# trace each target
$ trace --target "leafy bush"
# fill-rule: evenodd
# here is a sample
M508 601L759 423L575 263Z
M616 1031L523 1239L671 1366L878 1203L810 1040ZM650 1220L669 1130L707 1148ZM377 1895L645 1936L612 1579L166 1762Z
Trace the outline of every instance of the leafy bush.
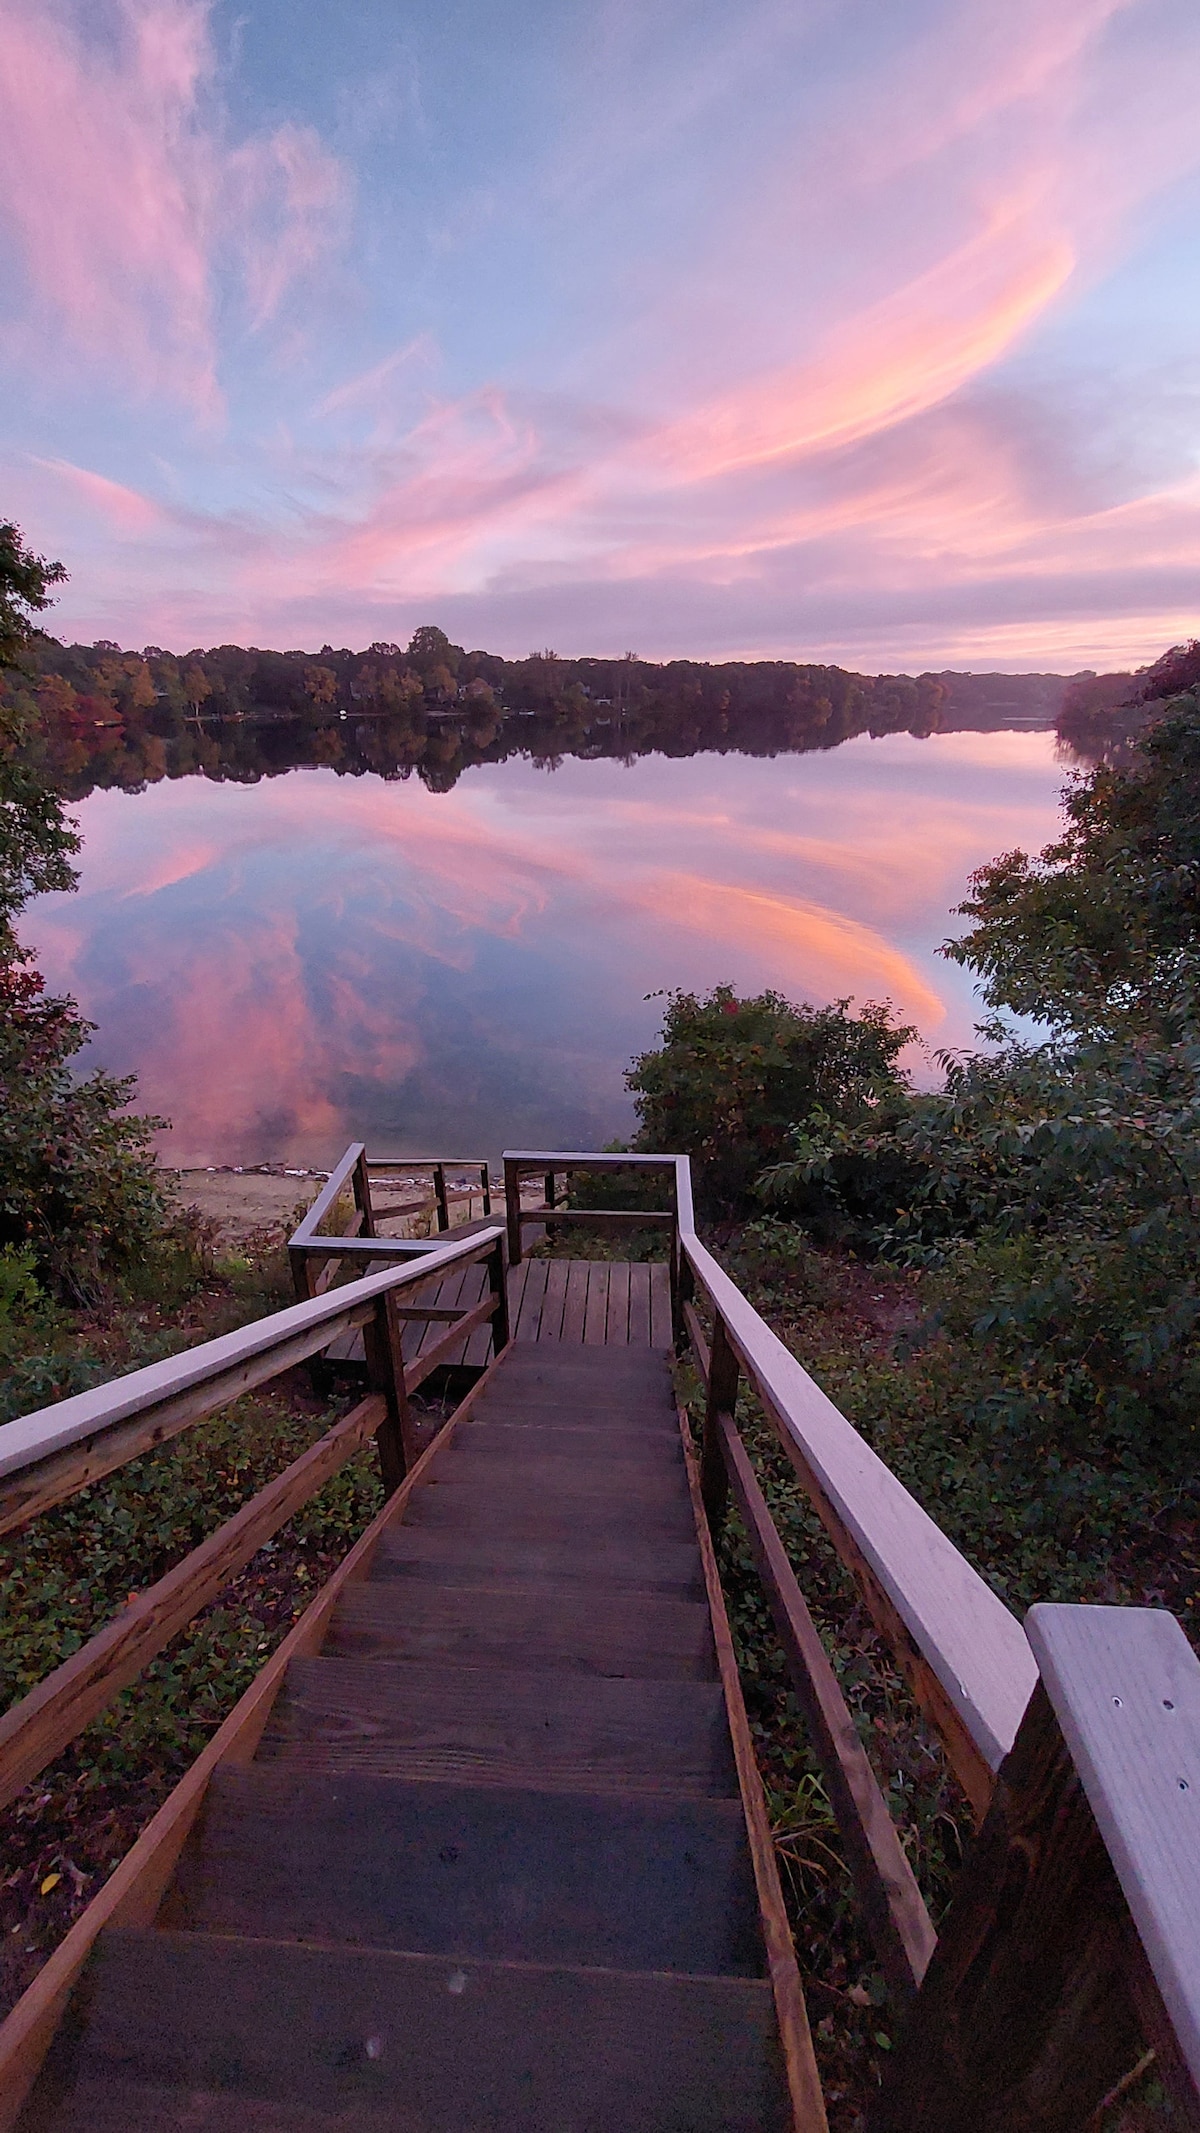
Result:
M100 1272L133 1262L163 1230L167 1213L149 1137L160 1121L125 1113L134 1083L100 1072L77 1080L71 1063L92 1030L71 1000L46 996L40 974L20 962L0 962L0 1245L18 1246L33 1254L36 1267L56 1286L81 1297Z
M636 1058L626 1076L641 1121L636 1145L643 1151L685 1152L698 1161L698 1201L709 1212L730 1213L745 1205L759 1170L782 1155L792 1126L816 1113L840 1121L868 1119L881 1098L906 1086L895 1062L916 1031L892 1023L889 1005L866 1004L859 1016L850 1015L848 999L820 1009L795 1004L773 991L742 1000L724 983L703 998L684 991L668 993L660 1047Z
M57 1288L82 1299L98 1275L133 1263L164 1229L166 1211L149 1142L161 1120L127 1115L135 1083L100 1072L77 1079L72 1063L92 1030L71 999L46 997L42 979L16 941L12 920L32 895L76 884L68 856L78 849L78 835L64 817L60 798L17 756L24 729L8 699L0 702L0 1247L15 1246ZM34 640L33 616L50 603L49 587L66 573L27 550L15 525L0 522L0 669L21 666Z

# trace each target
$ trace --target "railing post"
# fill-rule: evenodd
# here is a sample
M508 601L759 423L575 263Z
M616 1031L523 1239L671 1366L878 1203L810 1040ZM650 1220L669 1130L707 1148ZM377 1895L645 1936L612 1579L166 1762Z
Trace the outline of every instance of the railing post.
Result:
M405 1385L400 1326L390 1291L380 1296L375 1311L362 1327L368 1379L372 1388L382 1393L387 1404L387 1417L375 1435L385 1496L393 1494L417 1456L418 1449Z
M724 1519L728 1493L728 1478L721 1439L720 1415L735 1416L739 1376L738 1360L729 1342L723 1319L717 1314L714 1320L714 1335L710 1354L705 1415L702 1438L700 1475L702 1494L710 1526L717 1533Z
M496 1303L491 1322L493 1331L493 1350L495 1357L508 1345L510 1334L507 1287L507 1272L503 1240L498 1238L488 1257L490 1284Z
M991 1806L968 1859L869 2122L872 2133L1060 2133L1092 2125L1100 2106L1138 2067L1151 2044L1182 2127L1200 2127L1200 1841L1191 1794L1200 1761L1200 1669L1179 1626L1163 1611L1098 1607L1035 1607L1025 1625L1043 1673L998 1778Z
M506 1157L504 1161L504 1171L508 1248L509 1266L514 1267L520 1263L522 1255L522 1242L520 1216L521 1177L519 1164Z
M450 1227L444 1165L434 1164L434 1188L437 1216L437 1225L439 1232L446 1232Z
M353 1192L356 1207L361 1216L360 1234L367 1237L375 1236L369 1173L365 1145L360 1152L353 1171Z
M484 1162L481 1166L481 1178L483 1209L483 1215L486 1220L491 1214L490 1176L488 1163Z

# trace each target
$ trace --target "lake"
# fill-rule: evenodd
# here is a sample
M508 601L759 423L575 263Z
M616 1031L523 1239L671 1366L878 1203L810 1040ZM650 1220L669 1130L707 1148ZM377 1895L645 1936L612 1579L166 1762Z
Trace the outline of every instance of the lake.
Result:
M1010 847L1039 848L1055 833L1065 765L1053 730L861 735L829 750L763 757L707 753L690 757L477 763L444 793L421 783L302 767L246 784L195 776L91 793L76 810L84 839L79 893L38 899L22 926L53 988L72 990L98 1029L90 1055L114 1072L138 1074L141 1106L172 1120L160 1151L175 1166L270 1162L326 1167L352 1137L381 1153L495 1154L503 1145L598 1147L635 1123L622 1075L632 1055L655 1040L664 988L774 988L796 999L890 999L925 1039L909 1063L921 1081L936 1079L932 1048L970 1044L977 1010L968 976L936 955L973 868Z

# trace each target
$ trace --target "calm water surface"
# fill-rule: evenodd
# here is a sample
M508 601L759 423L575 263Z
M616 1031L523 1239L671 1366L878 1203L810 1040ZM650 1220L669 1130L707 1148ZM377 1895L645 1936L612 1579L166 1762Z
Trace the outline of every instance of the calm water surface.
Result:
M78 810L84 841L79 894L40 899L23 928L53 986L71 989L100 1029L91 1050L107 1068L139 1075L141 1104L173 1121L161 1150L170 1163L328 1163L353 1136L382 1153L492 1153L507 1145L597 1146L633 1124L622 1070L659 1028L661 988L731 982L744 993L770 985L798 999L890 998L931 1046L969 1043L976 1011L968 978L936 956L972 868L1011 846L1040 847L1054 833L1064 769L1051 731L858 738L824 755L568 761L551 773L523 761L473 767L447 795L420 785L303 768L247 787L188 778L133 793L95 791Z

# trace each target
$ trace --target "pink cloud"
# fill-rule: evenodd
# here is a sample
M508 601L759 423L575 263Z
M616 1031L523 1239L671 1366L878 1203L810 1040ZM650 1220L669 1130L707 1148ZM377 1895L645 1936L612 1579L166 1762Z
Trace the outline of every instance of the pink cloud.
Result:
M209 421L222 409L212 283L223 260L241 261L253 323L262 325L275 316L287 288L321 257L345 200L344 176L310 130L289 125L230 149L211 99L213 60L209 30L210 0L114 0L102 10L59 10L44 0L0 0L0 218L7 220L33 301L18 343L42 365L49 345L115 371L137 395L153 391L184 402Z

